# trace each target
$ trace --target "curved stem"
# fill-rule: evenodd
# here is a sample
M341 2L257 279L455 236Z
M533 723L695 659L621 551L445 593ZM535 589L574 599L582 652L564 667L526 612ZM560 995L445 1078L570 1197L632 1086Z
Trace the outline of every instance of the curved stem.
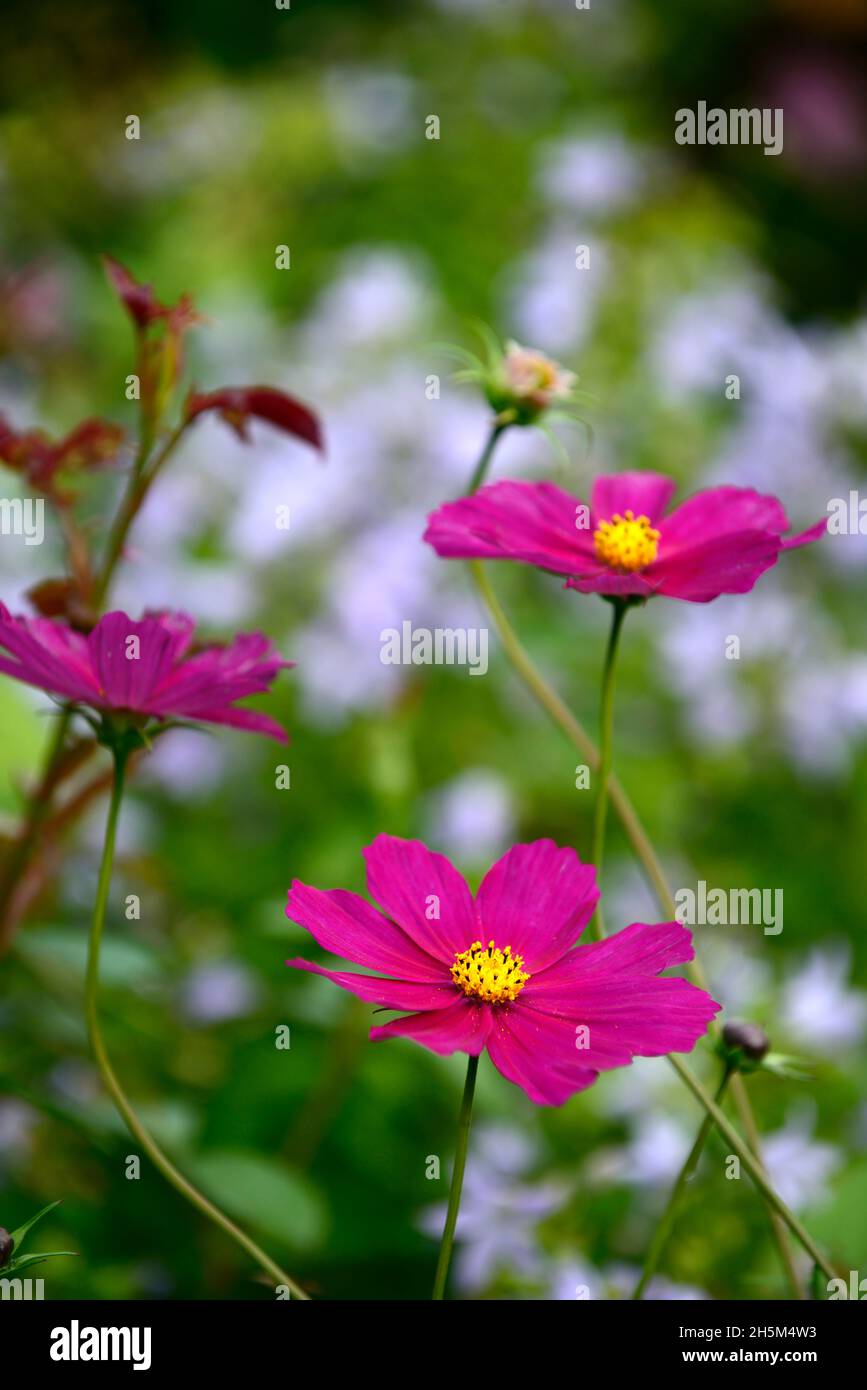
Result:
M692 1147L677 1178L647 1251L641 1276L632 1295L633 1300L639 1300L656 1271L660 1258L671 1232L676 1214L687 1185L695 1171L713 1125L712 1117L706 1112ZM714 1103L720 1105L733 1070L727 1065L714 1097Z
M604 851L608 795L608 784L612 765L613 743L614 682L619 636L628 606L623 600L614 600L612 622L604 661L601 692L600 715L600 746L598 784L594 813L591 861L596 871L597 884L601 887L601 876ZM597 940L605 936L601 900L591 923L591 928Z
M469 1056L466 1076L459 1118L457 1143L446 1218L439 1254L432 1296L432 1300L442 1300L444 1296L461 1197L466 1160L476 1078L479 1060L478 1056Z
M276 1285L285 1285L297 1298L307 1300L308 1296L265 1252L176 1168L146 1129L124 1091L110 1062L99 1026L98 1003L100 950L112 873L117 824L124 786L125 756L118 754L115 761L115 770L89 944L85 990L85 1012L89 1040L102 1079L125 1123L166 1180L188 1201L236 1242L263 1270Z

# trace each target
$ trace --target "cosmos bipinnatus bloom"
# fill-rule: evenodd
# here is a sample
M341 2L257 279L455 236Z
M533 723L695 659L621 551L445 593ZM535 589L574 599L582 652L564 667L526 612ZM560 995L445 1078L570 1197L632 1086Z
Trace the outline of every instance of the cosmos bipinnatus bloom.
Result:
M694 953L690 931L677 923L635 924L601 941L575 946L599 899L595 870L571 850L546 839L514 846L487 872L475 897L449 860L417 842L381 834L365 852L368 888L382 912L353 892L320 890L294 881L285 914L306 928L325 950L382 974L335 971L299 958L287 962L291 967L319 974L380 1008L404 1011L405 1016L372 1028L371 1040L406 1036L440 1054L488 1052L494 1066L538 1104L558 1105L595 1082L600 1072L632 1063L632 1057L691 1051L720 1007L709 995L681 978L660 978L661 970L691 960Z
M676 485L673 479L650 472L626 472L596 478L589 506L552 483L504 481L484 487L476 493L444 505L431 515L424 539L443 557L517 560L566 577L566 587L611 598L645 599L658 595L702 603L722 595L749 592L763 572L774 565L782 552L818 539L826 529L827 517L799 535L785 537L790 522L779 500L746 488L724 486L699 491L667 512Z

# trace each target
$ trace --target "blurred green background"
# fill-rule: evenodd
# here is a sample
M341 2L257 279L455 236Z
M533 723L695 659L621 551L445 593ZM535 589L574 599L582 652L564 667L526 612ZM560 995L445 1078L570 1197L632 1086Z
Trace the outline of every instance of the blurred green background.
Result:
M138 776L124 810L105 959L103 1009L110 1050L131 1093L163 1142L314 1294L337 1299L428 1296L464 1065L401 1041L368 1045L371 1012L321 979L287 973L284 958L314 952L282 911L290 879L363 890L361 849L379 831L421 837L449 854L474 883L510 842L546 835L588 851L590 795L575 788L575 755L523 693L495 644L484 680L452 668L384 668L379 659L382 628L484 623L462 565L440 561L420 542L426 513L466 485L486 431L485 405L451 380L438 341L474 346L474 320L554 354L594 393L593 436L564 425L557 453L538 432L512 431L495 460L493 476L551 477L584 496L595 472L646 466L677 476L683 490L727 480L778 494L798 527L864 484L867 432L865 13L857 0L622 1L579 12L566 0L433 0L426 3L112 4L7 6L0 25L0 408L15 425L62 433L88 414L136 425L123 381L132 368L129 326L104 281L98 255L110 251L169 300L189 290L209 322L191 336L187 378L204 388L266 381L300 394L324 417L327 461L262 427L247 447L215 420L197 426L140 517L112 599L131 610L183 606L217 637L261 625L296 662L266 706L291 730L291 791L275 790L276 747L242 734L170 734ZM808 1059L812 1081L751 1080L773 1179L844 1269L865 1269L867 1246L864 879L867 677L863 640L865 537L847 534L787 557L750 595L702 606L658 602L629 620L618 693L616 763L676 886L783 888L785 929L699 927L698 948L725 1012L764 1023L777 1049ZM236 1250L183 1205L146 1163L139 1182L124 1177L130 1145L88 1058L81 1013L82 966L105 808L96 806L66 843L63 863L0 966L0 1224L12 1229L46 1201L64 1199L29 1245L81 1254L43 1267L48 1298L268 1297ZM699 1117L664 1061L644 1060L556 1110L540 1111L483 1061L456 1285L466 1297L618 1297L626 1290ZM657 1297L778 1297L783 1289L763 1211L748 1181L725 1181L722 1145L711 1146L663 1263ZM496 565L490 575L532 654L592 730L607 609L530 570ZM785 151L675 145L674 110L696 104L784 108ZM43 701L0 683L0 806L9 831L46 737ZM604 880L609 930L659 916L614 822ZM29 585L57 570L58 552L1 538L0 598L20 611ZM113 498L109 478L88 498L94 535ZM124 894L141 895L141 921L124 921ZM693 1060L711 1083L716 1062L703 1044ZM290 532L274 530L275 506L291 507ZM590 246L590 270L575 270L577 244ZM291 1027L291 1049L275 1048L277 1026ZM140 117L141 139L124 138L128 115ZM740 661L724 657L729 635L741 638ZM279 245L290 247L291 269L274 268Z

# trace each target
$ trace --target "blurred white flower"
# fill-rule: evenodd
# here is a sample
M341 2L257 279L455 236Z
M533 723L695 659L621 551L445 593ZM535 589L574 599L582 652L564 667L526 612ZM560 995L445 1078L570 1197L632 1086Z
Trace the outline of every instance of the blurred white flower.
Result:
M189 972L181 986L181 1006L184 1016L191 1022L206 1024L226 1021L248 1015L255 1009L259 993L253 976L243 965L234 961L219 961L197 966Z
M547 352L558 353L578 349L590 334L598 302L608 279L608 252L604 244L594 235L588 268L578 268L576 264L576 247L583 244L581 235L570 229L556 227L546 238L542 245L520 261L510 274L512 285L508 295L508 313L517 333L526 340L538 344Z
M436 845L452 859L470 864L488 863L499 857L513 840L516 814L515 799L507 782L491 770L470 768L430 795L425 818L425 840Z
M849 988L851 953L845 945L816 948L783 986L781 1005L781 1018L787 1030L800 1045L811 1052L833 1055L854 1047L860 1043L867 1029L867 993Z
M784 1127L762 1139L765 1164L773 1184L785 1202L795 1210L821 1204L827 1195L827 1184L843 1163L842 1153L832 1145L813 1138L815 1119L815 1106L804 1106L798 1110L791 1112Z
M603 215L621 210L639 198L652 174L650 153L633 145L619 132L605 130L553 142L543 148L538 183L543 196L554 203L575 209L578 213Z

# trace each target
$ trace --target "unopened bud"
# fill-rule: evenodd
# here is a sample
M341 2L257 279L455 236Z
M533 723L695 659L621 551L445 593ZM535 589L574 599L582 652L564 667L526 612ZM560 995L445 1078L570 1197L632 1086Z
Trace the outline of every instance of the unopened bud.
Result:
M0 1227L0 1267L4 1267L8 1262L13 1252L15 1244L13 1239L5 1228Z
M770 1042L763 1029L756 1024L744 1021L731 1021L724 1026L723 1038L727 1048L739 1050L749 1061L760 1062L769 1051Z

